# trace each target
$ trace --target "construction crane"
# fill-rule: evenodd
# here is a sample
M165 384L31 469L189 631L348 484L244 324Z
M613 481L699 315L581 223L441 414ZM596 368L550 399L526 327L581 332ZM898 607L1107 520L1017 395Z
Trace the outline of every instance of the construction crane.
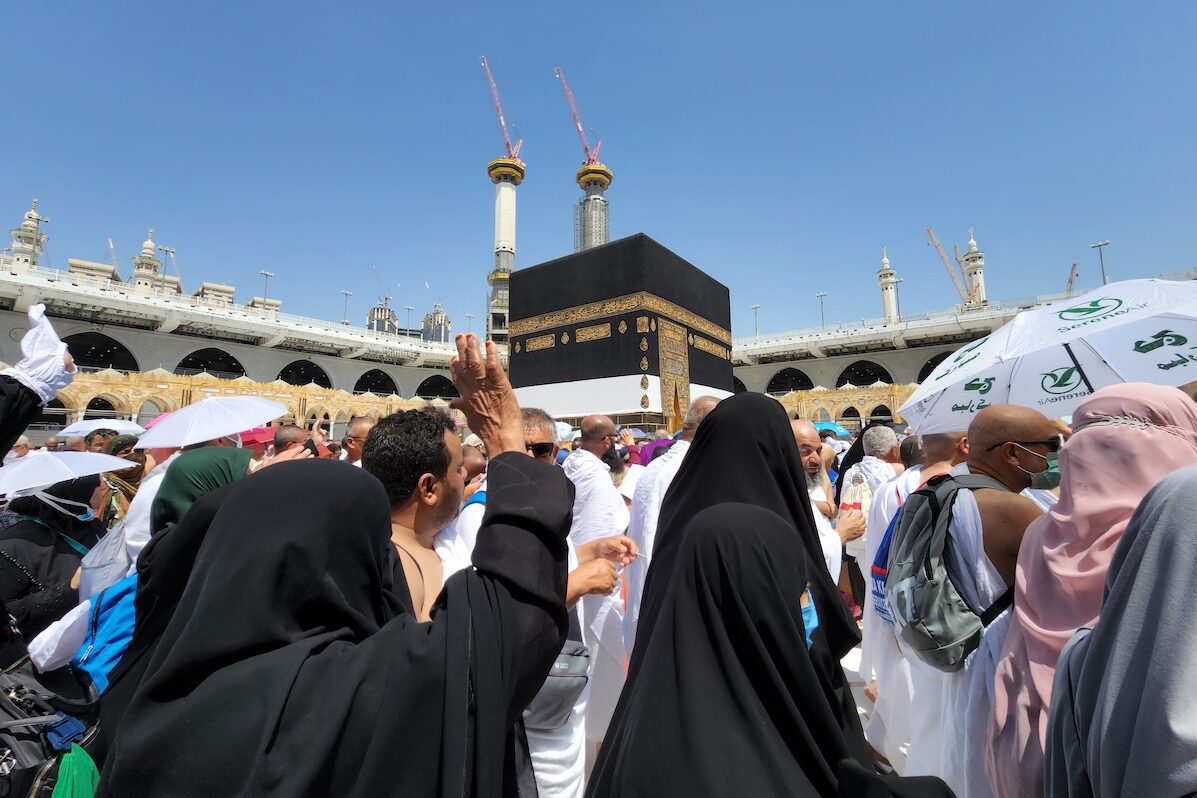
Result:
M375 277L379 285L381 293L379 303L382 308L387 308L389 302L393 297L393 292L387 292L384 284L377 269L376 265L372 265L372 269Z
M488 64L486 57L482 55L481 64L484 69L492 96L496 112L503 136L507 157L517 161L523 142L520 138L513 146L510 137L497 86Z
M602 142L598 141L592 149L590 145L572 92L562 69L557 66L555 73L562 85L572 117L584 151L586 165L594 165L599 163L599 154Z
M929 227L926 230L929 240L929 244L935 248L957 291L962 302L966 302L970 301L970 294L965 288L963 277L957 270L953 268L943 247L936 235L933 229ZM961 260L957 252L957 261Z
M1074 294L1074 288L1078 273L1077 263L1073 262L1070 271L1067 281L1066 293L1069 298Z

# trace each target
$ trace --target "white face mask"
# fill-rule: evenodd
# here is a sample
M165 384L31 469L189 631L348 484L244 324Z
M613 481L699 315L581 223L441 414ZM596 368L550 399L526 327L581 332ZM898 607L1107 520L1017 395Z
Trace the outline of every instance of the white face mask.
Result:
M89 505L84 503L53 496L43 491L37 491L32 494L51 507L65 515L70 516L82 522L93 520L96 516L94 509ZM77 512L67 508L71 506L80 508L82 512Z

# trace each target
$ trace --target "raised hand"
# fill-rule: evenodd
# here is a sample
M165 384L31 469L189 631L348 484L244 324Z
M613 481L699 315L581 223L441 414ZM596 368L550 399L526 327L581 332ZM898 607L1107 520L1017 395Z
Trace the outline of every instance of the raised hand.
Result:
M504 452L525 452L523 423L519 406L510 383L501 365L497 349L491 340L485 342L485 359L480 353L476 334L456 335L457 354L450 363L451 378L461 397L451 401L450 406L463 412L469 427L485 444L487 453L492 458Z

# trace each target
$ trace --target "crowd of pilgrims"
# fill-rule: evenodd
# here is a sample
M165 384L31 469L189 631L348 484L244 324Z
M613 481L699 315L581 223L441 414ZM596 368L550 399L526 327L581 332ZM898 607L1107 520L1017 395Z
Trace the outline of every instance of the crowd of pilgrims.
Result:
M518 406L492 343L461 335L451 370L470 433L464 444L450 416L431 410L352 420L337 447L317 428L271 427L270 439L231 435L176 451L140 450L135 437L101 431L63 445L124 457L129 469L66 481L9 502L0 515L0 596L7 619L6 667L28 655L43 673L68 672L100 690L98 718L83 747L95 766L95 796L361 795L648 796L1173 796L1197 791L1197 714L1190 696L1197 664L1197 626L1185 622L1197 556L1197 405L1181 390L1135 383L1098 390L1066 422L1011 404L988 407L964 431L899 438L892 425L869 425L848 441L788 417L779 402L759 394L696 398L677 433L645 441L601 414L585 418L570 452L549 414ZM931 667L899 634L874 576L895 518L912 493L944 474L987 476L996 486L956 495L944 565L959 594L979 614L1005 600L961 668ZM20 433L70 376L69 357L57 367L24 362L0 376L0 445L15 459L40 456Z

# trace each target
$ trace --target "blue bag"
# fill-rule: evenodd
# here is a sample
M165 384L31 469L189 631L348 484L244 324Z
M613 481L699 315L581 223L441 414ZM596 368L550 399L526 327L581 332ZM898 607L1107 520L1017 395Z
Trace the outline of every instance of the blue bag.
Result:
M132 639L135 625L135 600L137 584L137 574L133 573L92 597L87 635L71 662L74 667L87 673L98 690L103 693L108 687L108 675L120 661Z

